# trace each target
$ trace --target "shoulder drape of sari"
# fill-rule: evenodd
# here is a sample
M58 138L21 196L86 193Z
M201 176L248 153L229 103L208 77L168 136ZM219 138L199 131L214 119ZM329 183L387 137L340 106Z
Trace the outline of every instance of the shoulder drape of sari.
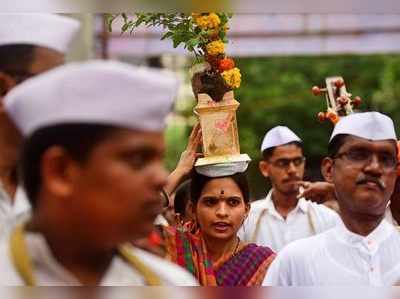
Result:
M268 268L275 257L275 255L271 249L267 247L259 246L255 244L244 244L239 252L223 261L213 267L217 281L217 284L221 286L259 286L263 281Z
M173 227L165 227L163 232L165 240L165 245L167 254L166 258L190 271L198 280L201 286L252 286L261 285L268 268L275 256L271 249L253 244L241 245L238 252L232 256L225 257L213 264L208 257L205 243L200 233L196 234L178 230Z

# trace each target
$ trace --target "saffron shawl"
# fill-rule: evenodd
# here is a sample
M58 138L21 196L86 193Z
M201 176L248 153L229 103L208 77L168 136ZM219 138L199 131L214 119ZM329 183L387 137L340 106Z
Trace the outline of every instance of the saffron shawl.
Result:
M165 246L167 254L166 258L186 269L194 275L202 286L254 286L261 285L267 270L276 255L268 247L258 246L255 244L240 244L238 250L235 254L223 257L218 261L212 263L207 254L206 245L200 233L193 234L186 231L182 231L172 227L164 227L163 233L165 242Z

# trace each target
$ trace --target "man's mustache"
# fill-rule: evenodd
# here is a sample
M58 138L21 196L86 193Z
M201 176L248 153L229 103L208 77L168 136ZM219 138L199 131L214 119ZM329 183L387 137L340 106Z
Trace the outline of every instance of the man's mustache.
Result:
M363 176L365 175L361 176L356 180L356 183L357 185L366 183L371 182L375 183L382 191L384 191L386 187L386 185L384 182L377 178L372 176Z
M297 177L290 177L283 180L284 183L288 182L297 181L302 181L302 180L301 178L296 176Z

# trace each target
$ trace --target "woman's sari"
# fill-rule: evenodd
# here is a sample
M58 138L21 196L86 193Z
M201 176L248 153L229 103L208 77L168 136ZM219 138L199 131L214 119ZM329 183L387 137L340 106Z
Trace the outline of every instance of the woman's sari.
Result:
M164 227L163 232L165 243L165 247L167 254L166 258L190 271L198 280L201 286L256 286L261 284L268 268L275 256L271 249L253 244L240 244L236 253L223 257L218 261L212 263L207 254L206 245L200 233L194 234L184 231L180 231L173 227Z

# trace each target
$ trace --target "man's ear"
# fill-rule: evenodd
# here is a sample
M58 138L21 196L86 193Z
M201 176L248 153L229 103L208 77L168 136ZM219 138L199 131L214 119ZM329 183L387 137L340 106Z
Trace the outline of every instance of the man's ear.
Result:
M259 167L261 174L265 177L269 177L269 165L267 161L263 160L262 159L259 163Z
M321 166L321 172L326 182L333 183L333 173L334 161L333 159L329 157L325 157L322 161Z
M0 112L4 111L4 108L3 99L5 96L17 83L14 78L9 75L5 73L0 71Z
M62 197L70 195L73 189L75 182L79 180L79 167L78 162L75 161L65 149L59 146L53 146L46 150L41 158L40 169L40 173L42 177L42 186L52 193Z
M0 71L0 96L3 97L14 87L17 83L13 77L4 72Z

